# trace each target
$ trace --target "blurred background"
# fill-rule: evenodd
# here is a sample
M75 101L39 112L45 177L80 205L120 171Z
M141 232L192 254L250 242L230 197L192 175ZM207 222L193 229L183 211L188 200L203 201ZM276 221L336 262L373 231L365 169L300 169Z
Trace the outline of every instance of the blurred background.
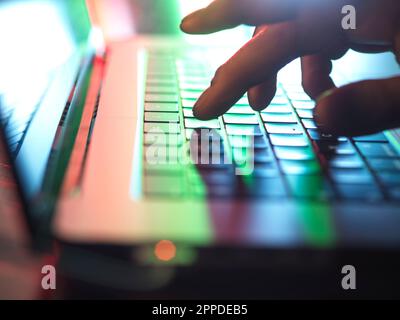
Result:
M60 24L56 14L50 12L48 6L41 5L39 1L28 1L0 0L0 43L7 44L8 48L0 53L0 93L4 90L19 100L35 100L34 93L42 91L40 87L45 85L46 75L42 81L38 81L38 69L43 70L43 65L49 65L51 69L70 54L71 49L68 41L62 38L53 36L61 33ZM42 266L52 260L53 256L36 256L30 250L27 235L22 219L21 205L17 193L17 188L5 149L0 138L0 299L25 299L42 298L39 288L40 283ZM107 41L121 41L129 39L138 34L168 35L181 36L179 28L181 18L196 9L208 4L211 0L87 0L92 22L101 28ZM39 32L43 36L39 39L48 39L48 42L37 42L38 37L31 35ZM48 55L37 55L44 50L48 50ZM210 41L202 37L198 37L196 41ZM28 75L35 74L34 81ZM48 57L55 61L49 62ZM78 29L83 26L73 26ZM28 48L30 55L26 56ZM216 39L223 37L216 35ZM31 64L34 59L36 64Z
M102 29L107 40L123 40L137 34L168 35L183 36L192 41L199 43L210 43L210 41L220 41L227 42L248 39L252 32L253 28L247 27L243 27L231 30L220 32L210 37L198 36L184 36L179 28L180 22L183 17L197 9L207 6L213 0L87 0L91 8L92 18ZM112 11L108 9L112 7Z

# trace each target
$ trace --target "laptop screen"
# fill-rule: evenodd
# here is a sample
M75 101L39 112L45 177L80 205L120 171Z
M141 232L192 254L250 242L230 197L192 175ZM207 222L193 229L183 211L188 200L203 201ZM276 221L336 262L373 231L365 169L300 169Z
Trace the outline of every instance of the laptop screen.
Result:
M0 56L0 119L7 144L14 162L23 193L28 201L36 196L41 189L45 172L58 126L72 89L77 77L82 58L83 48L87 46L90 30L90 23L84 0L2 0L0 4L0 41L1 45Z

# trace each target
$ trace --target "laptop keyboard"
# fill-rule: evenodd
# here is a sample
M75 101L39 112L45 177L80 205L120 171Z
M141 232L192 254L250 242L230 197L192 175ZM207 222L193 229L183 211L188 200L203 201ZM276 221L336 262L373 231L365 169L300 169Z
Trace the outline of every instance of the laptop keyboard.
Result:
M190 54L176 55L171 52L149 51L144 108L144 133L143 190L147 197L201 197L290 198L327 201L333 200L350 201L400 201L400 155L393 147L384 133L350 139L319 133L313 119L313 109L315 104L304 92L300 85L278 83L277 94L267 109L261 112L252 111L245 96L224 115L211 121L201 121L193 117L192 108L198 97L209 85L212 73L201 59L194 59Z

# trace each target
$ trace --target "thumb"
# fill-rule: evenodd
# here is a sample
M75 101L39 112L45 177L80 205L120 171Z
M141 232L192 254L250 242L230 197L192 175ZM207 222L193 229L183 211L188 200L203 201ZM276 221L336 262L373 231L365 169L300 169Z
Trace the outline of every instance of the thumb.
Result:
M330 94L325 94L323 98L319 100L314 111L315 121L322 131L337 135L346 136L354 136L370 134L393 128L400 127L400 77L390 79L365 81L348 85L330 92Z

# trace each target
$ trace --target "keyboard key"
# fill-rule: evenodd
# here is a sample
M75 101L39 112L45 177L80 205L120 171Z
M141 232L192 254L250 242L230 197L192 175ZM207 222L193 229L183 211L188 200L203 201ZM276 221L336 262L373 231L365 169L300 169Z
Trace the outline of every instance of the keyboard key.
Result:
M226 130L229 135L248 135L261 136L262 134L260 127L257 125L247 125L231 124L227 124L226 126Z
M264 122L273 123L293 123L295 124L299 122L293 113L284 114L272 113L262 113L261 116Z
M169 58L168 59L162 58L163 59L159 59L149 60L147 67L148 74L160 72L159 73L171 72L175 72L175 68L173 62L173 60Z
M151 196L181 196L184 191L184 187L182 178L174 176L145 176L144 179L144 191L146 195Z
M173 145L161 146L163 145L153 145L149 146L145 146L143 151L144 159L144 165L160 165L173 164L177 164L179 159L182 159L183 153L183 149L177 146Z
M235 182L235 178L236 178L233 171L223 170L206 170L208 171L203 171L196 173L193 175L189 174L188 177L189 184L198 183L200 178L201 183L203 183L207 185L228 185L232 186Z
M183 110L183 114L185 118L195 118L193 114L193 110L191 109L184 108Z
M302 147L306 147L310 145L308 138L303 134L304 135L297 135L277 134L270 134L269 136L271 140L271 144L275 146L285 146Z
M220 130L216 129L212 129L212 130L206 128L203 128L199 129L185 129L185 135L187 140L197 139L201 139L218 140L222 139L222 133Z
M350 155L346 156L335 156L330 159L327 159L328 164L331 168L346 169L361 169L365 167L364 163L361 158L357 155Z
M400 186L400 173L386 172L379 173L378 171L378 175L383 184L384 184L387 186Z
M177 81L175 79L161 78L148 78L146 81L146 86L154 86L159 87L163 86L170 87L175 87L175 89L177 85Z
M275 147L274 149L276 155L278 159L283 160L311 160L315 159L315 155L311 147Z
M232 114L225 114L223 117L225 123L232 124L253 124L257 125L258 123L258 117L255 115Z
M290 104L285 104L287 105L270 105L265 109L260 112L263 113L270 113L287 114L293 114L293 112L292 108Z
M220 170L225 172L230 170L233 169L233 164L223 161L209 161L209 163L195 163L196 168L199 172L208 171L213 171Z
M296 111L298 115L301 119L313 119L313 111L310 109L296 109Z
M337 137L333 135L325 133L321 133L318 129L309 129L307 130L312 140L334 141L339 141L343 142L348 141L348 139L344 137Z
M144 163L144 172L146 176L155 176L166 175L178 177L179 176L183 176L183 169L181 165L177 164L154 164L156 165L148 164Z
M209 142L214 141L222 141L222 133L220 130L216 129L200 128L202 129L185 129L187 130L191 130L195 132L196 133L199 140L208 140Z
M162 86L148 85L146 88L146 93L149 94L172 94L172 95L176 94L177 89L176 86Z
M261 178L268 178L275 177L279 176L279 172L277 166L272 162L267 162L263 163L257 163L254 165L254 169L252 174L251 175L251 176Z
M199 77L203 77L207 75L207 74L204 69L192 68L181 68L183 67L177 69L178 73L180 76Z
M236 105L230 108L226 114L245 114L254 115L255 113L255 111L249 106L238 106Z
M369 163L372 169L378 171L399 171L400 173L400 158L398 159L383 159L373 158L368 160Z
M358 137L353 138L354 141L362 142L360 141L367 142L388 142L388 141L385 134L383 133L378 133L376 134L370 135Z
M165 134L161 133L157 134L151 133L145 133L144 136L144 144L148 146L149 145L162 145L181 146L182 144L182 139L181 135L175 134Z
M207 84L199 83L180 83L180 89L186 91L199 91L201 92L207 89L208 87L208 85Z
M183 86L187 85L189 86L193 84L196 85L202 85L209 86L210 84L210 78L204 75L187 75L179 74L179 80L181 87L183 84Z
M203 121L193 118L188 118L186 119L185 120L185 128L194 129L203 128L216 129L220 129L220 124L218 119L209 120L207 121Z
M235 186L229 185L200 185L198 184L196 185L191 186L193 194L195 197L199 197L203 198L203 197L220 199L221 198L230 198L236 195L236 190Z
M353 155L357 153L357 152L353 145L349 142L342 142L322 141L317 141L317 145L319 150L322 154L326 155L329 157L331 157L335 155Z
M236 164L240 166L242 165L246 165L248 163L254 163L254 151L250 148L233 148L232 150L233 158Z
M374 183L374 179L372 175L365 169L331 169L330 172L332 178L336 183L341 184L372 184Z
M232 147L237 148L249 147L260 148L267 148L268 145L263 136L257 136L255 137L251 135L242 135L244 136L236 135L237 136L232 135L230 137L229 135L229 140Z
M289 102L289 100L284 96L275 96L270 103L270 105L287 105Z
M399 157L399 155L392 147L389 143L369 142L356 142L356 146L358 147L360 151L365 157L382 158L392 158Z
M241 190L241 194L252 197L270 198L281 197L285 197L287 193L286 192L284 185L280 177L274 178L259 178L249 179L249 181L245 181L242 186Z
M175 113L171 113L153 112L145 112L145 121L148 122L160 122L173 123L171 122L178 123L179 121L179 114Z
M318 175L287 175L286 178L288 182L290 190L294 197L299 198L304 198L318 200L326 200L333 196L332 192L325 182L323 177Z
M306 101L296 101L292 100L293 107L296 109L307 109L311 110L315 108L315 102L310 100Z
M316 124L313 120L309 119L303 119L301 120L303 124L306 129L317 129L317 125Z
M178 96L174 94L146 94L145 97L145 102L160 102L177 103L178 101Z
M299 160L283 160L279 162L283 172L288 175L310 175L317 174L321 172L321 169L319 164L317 161L313 160L297 161Z
M232 151L235 162L239 167L246 166L248 166L248 164L261 163L265 163L273 161L273 158L271 153L269 149L259 149L253 150L250 148L233 148Z
M158 70L154 69L156 70L148 70L147 74L148 78L153 78L151 79L158 78L173 78L177 75L176 74L174 70Z
M261 163L265 163L273 161L273 157L271 151L270 153L270 149L255 149L254 152L254 163L260 164Z
M265 123L265 127L268 133L283 134L299 134L299 135L303 134L303 130L301 126L298 124L292 124L272 123Z
M223 154L224 152L224 145L222 141L221 140L199 139L198 139L196 145L194 142L196 141L192 140L191 149L191 151L198 150L199 154L202 153L209 155L210 154Z
M182 99L196 100L201 96L202 92L200 90L199 92L195 91L181 91L180 94Z
M196 100L182 99L181 104L182 102L182 107L184 108L188 108L192 109L194 106L196 102Z
M166 133L175 134L180 133L180 125L176 123L145 123L144 126L144 132L147 133L163 133L168 134Z
M145 108L144 106L145 111L150 112L178 112L178 104L176 103L145 103Z
M294 92L288 91L288 95L291 100L294 100L291 102L312 102L314 103L310 98L305 92Z
M352 184L342 184L336 186L340 197L345 200L351 200L349 201L359 200L373 202L383 200L383 196L379 189L373 184L369 185L357 184L356 185Z

